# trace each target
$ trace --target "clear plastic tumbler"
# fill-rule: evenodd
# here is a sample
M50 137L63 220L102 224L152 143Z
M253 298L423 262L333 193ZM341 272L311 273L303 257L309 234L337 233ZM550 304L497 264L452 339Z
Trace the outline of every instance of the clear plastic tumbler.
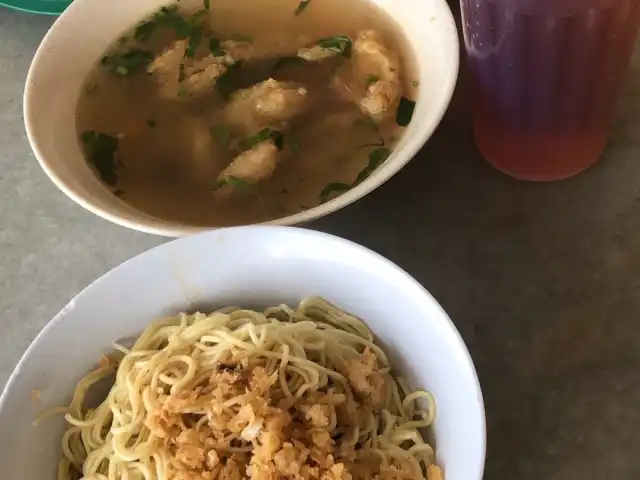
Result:
M620 87L628 68L640 25L640 0L461 0L464 33L472 84L473 118L476 144L486 160L503 172L521 179L543 181L562 179L581 172L597 161L603 151L614 114Z

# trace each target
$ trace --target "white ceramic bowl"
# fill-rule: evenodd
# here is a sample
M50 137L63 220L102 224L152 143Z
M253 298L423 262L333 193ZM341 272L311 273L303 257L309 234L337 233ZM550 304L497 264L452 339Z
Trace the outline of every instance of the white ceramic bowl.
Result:
M152 319L161 315L231 304L258 307L285 302L293 304L308 295L320 295L365 320L386 348L394 365L414 388L426 388L434 394L438 411L433 431L438 462L445 470L445 480L481 480L483 472L485 449L485 422L482 397L476 373L468 352L453 324L439 305L423 287L397 266L369 250L351 242L318 232L292 228L257 226L214 230L168 243L135 257L96 281L77 296L46 326L26 352L10 379L0 401L0 426L2 478L19 480L54 480L64 422L61 417L49 418L35 428L32 423L37 414L47 408L68 404L77 381L95 365L102 354L110 352L112 342L139 334ZM32 400L32 391L42 393L37 401Z
M93 66L103 53L122 33L168 0L75 0L48 32L35 56L25 84L24 116L28 137L36 157L47 174L60 189L80 205L105 219L136 230L168 236L180 236L208 229L152 217L129 206L111 194L95 177L83 159L76 133L75 110L83 82ZM446 0L373 0L392 15L402 27L418 61L418 76L421 86L413 119L403 138L384 165L359 186L331 201L306 211L269 222L273 224L290 225L316 219L339 209L362 197L386 181L408 162L429 138L440 121L450 101L458 75L459 47L456 26Z

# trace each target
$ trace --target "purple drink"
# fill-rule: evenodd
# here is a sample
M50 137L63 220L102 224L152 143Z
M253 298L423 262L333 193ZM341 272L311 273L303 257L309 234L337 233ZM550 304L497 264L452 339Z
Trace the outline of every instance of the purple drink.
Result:
M476 144L485 158L497 168L517 178L532 180L556 180L576 174L593 164L603 151L613 116L621 82L628 67L640 24L640 0L461 0L464 32L473 86L473 115Z

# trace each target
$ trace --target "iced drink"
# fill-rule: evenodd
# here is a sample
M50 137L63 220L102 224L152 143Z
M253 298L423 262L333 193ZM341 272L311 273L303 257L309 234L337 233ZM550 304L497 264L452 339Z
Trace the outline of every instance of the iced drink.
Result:
M603 151L614 113L621 83L628 68L640 24L640 0L461 0L464 33L472 82L473 118L476 144L487 161L504 172L518 178L530 180L557 180L577 174L594 163Z

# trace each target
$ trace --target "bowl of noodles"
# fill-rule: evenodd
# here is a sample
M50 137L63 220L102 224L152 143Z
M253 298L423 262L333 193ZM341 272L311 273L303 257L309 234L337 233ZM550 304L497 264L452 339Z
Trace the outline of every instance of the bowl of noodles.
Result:
M5 440L0 456L4 477L28 480L145 480L274 479L345 480L374 479L481 480L485 453L485 418L478 378L466 347L448 316L423 287L400 268L364 247L326 234L300 229L262 226L221 229L177 240L141 254L100 278L75 297L39 334L18 364L0 399L0 434Z

